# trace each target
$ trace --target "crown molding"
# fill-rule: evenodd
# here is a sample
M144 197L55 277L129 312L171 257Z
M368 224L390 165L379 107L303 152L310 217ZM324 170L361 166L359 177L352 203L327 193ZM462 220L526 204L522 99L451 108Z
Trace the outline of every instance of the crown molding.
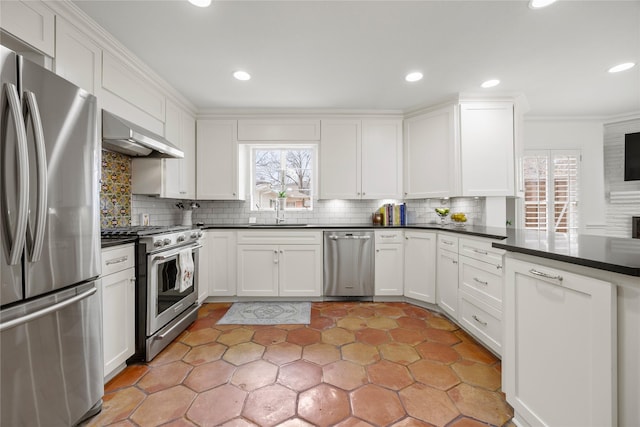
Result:
M98 43L100 47L124 62L135 71L148 78L149 82L168 97L175 103L195 116L198 112L198 108L119 41L70 0L44 0L43 3L52 10L54 11L57 16L64 19Z

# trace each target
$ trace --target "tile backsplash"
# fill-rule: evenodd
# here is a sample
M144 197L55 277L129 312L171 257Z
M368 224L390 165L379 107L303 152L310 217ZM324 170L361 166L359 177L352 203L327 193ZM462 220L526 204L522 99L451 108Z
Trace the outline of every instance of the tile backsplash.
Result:
M371 223L371 214L384 203L400 203L398 200L324 200L315 202L313 212L286 211L285 218L288 223L333 224ZM275 221L274 211L251 211L249 201L199 201L200 207L193 212L193 223L202 222L206 224L247 224L250 217L255 217L257 223L270 223ZM484 224L484 198L453 198L448 200L432 199L407 201L408 220L409 224L440 222L434 210L436 207L445 206L450 208L452 212L466 212L469 223L480 225ZM138 195L133 195L132 224L139 225L140 214L149 213L151 225L173 225L182 223L182 211L174 205L179 201Z
M132 200L131 181L131 158L121 154L108 151L102 149L102 156L100 202L101 228L108 228L126 226L131 225Z

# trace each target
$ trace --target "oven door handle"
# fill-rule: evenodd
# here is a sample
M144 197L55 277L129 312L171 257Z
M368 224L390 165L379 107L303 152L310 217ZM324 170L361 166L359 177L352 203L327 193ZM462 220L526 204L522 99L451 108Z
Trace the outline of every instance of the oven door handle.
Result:
M201 245L197 245L188 247L179 248L172 251L171 254L167 255L160 255L162 254L153 255L153 260L159 260L161 261L169 259L175 256L183 250L187 249L191 250L195 250L203 247L203 245L199 244Z

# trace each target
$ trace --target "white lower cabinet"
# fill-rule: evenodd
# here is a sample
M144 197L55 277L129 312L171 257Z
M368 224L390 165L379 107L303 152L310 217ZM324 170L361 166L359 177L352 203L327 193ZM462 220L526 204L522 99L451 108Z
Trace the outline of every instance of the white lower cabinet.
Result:
M616 342L617 332L616 287L608 282L525 261L508 258L506 264L505 311L505 339L503 365L503 389L509 402L514 408L517 425L548 426L617 426L616 369Z
M322 293L322 233L307 231L276 232L268 231L238 232L237 259L237 296L266 297L280 296L287 297L319 297Z
M209 234L205 232L200 239L201 247L198 252L197 276L196 281L198 288L198 304L202 304L208 296L209 292L208 286L209 280L209 270L208 266L210 257L209 252L209 246L207 240Z
M237 273L236 250L236 231L224 231L208 231L205 233L208 247L207 252L206 265L203 261L203 269L206 269L208 282L204 285L208 287L208 296L214 297L223 296L236 296L236 277Z
M134 319L135 311L135 270L134 245L129 245L107 248L102 251L102 265L101 288L102 296L104 375L108 381L119 369L124 367L125 361L135 353L135 323Z
M403 232L400 230L388 230L390 231L375 230L375 261L374 265L375 287L375 296L403 296L404 259L405 255L403 240Z
M437 233L424 231L410 230L405 230L405 246L404 250L405 254L404 267L404 296L429 303L436 303L436 247Z
M499 310L486 304L460 289L459 288L458 299L458 322L468 331L497 354L502 354L502 312Z

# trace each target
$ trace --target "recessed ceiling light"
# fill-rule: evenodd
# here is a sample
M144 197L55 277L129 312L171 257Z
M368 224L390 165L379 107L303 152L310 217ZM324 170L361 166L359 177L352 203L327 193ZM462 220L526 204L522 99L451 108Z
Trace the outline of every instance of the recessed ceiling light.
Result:
M406 75L405 80L408 82L416 82L422 79L423 78L423 74L419 72L413 72Z
M494 87L500 84L500 80L496 79L493 79L483 82L481 85L482 88L489 88Z
M248 73L244 71L237 71L233 73L234 78L238 79L236 80L246 81L251 79L251 75Z
M196 6L201 7L206 7L210 6L211 2L211 0L188 0L190 3Z
M556 2L556 0L530 0L529 5L530 9L536 9L543 8L552 4Z
M610 68L608 72L613 73L622 72L620 71L625 71L635 66L635 63L629 62L627 63L623 63Z

